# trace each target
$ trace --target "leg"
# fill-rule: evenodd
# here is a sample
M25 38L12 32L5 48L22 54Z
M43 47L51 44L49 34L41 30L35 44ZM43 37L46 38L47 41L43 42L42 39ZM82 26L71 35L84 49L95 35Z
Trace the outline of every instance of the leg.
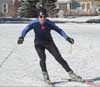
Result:
M56 46L54 46L56 45L52 43L52 44L47 46L47 48L49 51L55 58L64 68L68 73L71 78L77 81L83 81L82 78L74 73L67 63L62 57L59 52Z
M46 66L46 61L45 48L43 46L39 45L35 45L36 50L40 58L40 64L42 71L42 72L44 79L45 82L49 83L50 81L49 77Z
M64 68L67 72L72 71L68 64L67 63L62 57L60 53L54 43L52 43L46 47L48 50L55 58Z
M42 72L47 72L46 64L45 60L46 61L45 48L40 45L35 45L35 48L39 56L40 60L40 66L42 70Z

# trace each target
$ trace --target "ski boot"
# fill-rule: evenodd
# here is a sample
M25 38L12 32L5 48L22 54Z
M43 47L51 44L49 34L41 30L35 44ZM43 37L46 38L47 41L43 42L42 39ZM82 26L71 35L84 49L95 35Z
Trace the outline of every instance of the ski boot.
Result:
M81 77L80 76L75 74L73 71L69 71L68 73L72 80L80 82L84 82L86 80L81 79L83 78Z
M47 72L43 72L44 81L49 84L51 84L51 82L49 78L49 76Z

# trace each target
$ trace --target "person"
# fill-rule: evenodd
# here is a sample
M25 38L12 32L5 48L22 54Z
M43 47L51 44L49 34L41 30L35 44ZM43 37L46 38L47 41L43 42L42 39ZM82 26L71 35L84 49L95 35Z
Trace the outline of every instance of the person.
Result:
M46 18L46 13L42 11L39 11L38 14L38 18L35 19L28 24L23 30L20 37L19 37L17 42L18 44L22 44L26 35L30 30L34 30L35 34L35 38L34 42L35 48L39 56L40 60L40 66L43 74L44 80L45 82L50 83L51 81L49 77L49 76L46 65L46 57L45 50L47 49L54 57L58 63L60 63L62 66L66 71L72 79L77 80L82 80L82 79L78 74L77 76L69 66L68 64L61 55L59 51L54 42L50 32L52 31L50 30L53 30L57 32L67 41L71 44L74 44L74 39L69 37L66 33L53 22L50 20Z

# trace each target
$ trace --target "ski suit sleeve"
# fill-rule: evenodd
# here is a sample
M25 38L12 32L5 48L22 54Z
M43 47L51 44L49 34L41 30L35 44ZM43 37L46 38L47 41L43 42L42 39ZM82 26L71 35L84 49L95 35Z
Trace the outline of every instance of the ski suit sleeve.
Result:
M29 31L32 30L33 26L33 21L31 21L23 30L21 34L22 35L20 36L24 38Z
M51 22L52 29L59 33L61 36L67 40L68 36L63 30L56 25L54 24L56 23Z

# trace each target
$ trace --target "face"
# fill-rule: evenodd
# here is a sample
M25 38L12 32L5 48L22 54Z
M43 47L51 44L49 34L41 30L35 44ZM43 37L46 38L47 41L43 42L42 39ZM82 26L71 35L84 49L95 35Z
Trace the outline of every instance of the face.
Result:
M38 16L40 23L44 23L45 21L45 16Z

